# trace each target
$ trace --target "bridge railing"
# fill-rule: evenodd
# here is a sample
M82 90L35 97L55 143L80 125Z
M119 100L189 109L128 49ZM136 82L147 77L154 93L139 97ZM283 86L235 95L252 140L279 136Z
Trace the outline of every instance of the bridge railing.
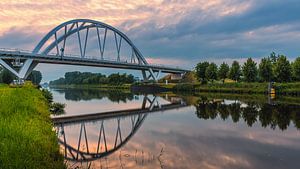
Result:
M0 48L0 51L7 52L21 52L28 53L32 53L32 51L28 50L21 49L17 48Z
M117 59L102 59L96 56L92 56L86 55L84 59L101 60L103 61L115 63L114 62L129 64L134 64L126 60L122 60L118 61ZM26 50L18 48L0 48L0 52L10 52L23 53L32 54L32 51L28 50ZM179 69L179 67L177 65L176 67L172 66L166 66L162 64L154 64L152 63L147 65L152 66L163 68L170 68ZM63 57L77 58L80 59L81 57L80 55L70 54L64 54ZM47 56L59 57L60 56L55 53L49 53Z

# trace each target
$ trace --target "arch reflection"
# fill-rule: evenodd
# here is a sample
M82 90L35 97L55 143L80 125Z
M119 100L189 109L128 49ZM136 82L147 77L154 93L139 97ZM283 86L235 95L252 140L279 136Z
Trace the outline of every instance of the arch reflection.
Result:
M58 137L58 141L65 159L71 162L90 162L101 158L106 157L120 149L123 146L135 135L147 117L149 113L160 112L162 111L176 109L187 106L183 100L179 98L171 97L165 95L161 97L153 95L144 95L140 108L134 109L116 111L104 112L89 114L57 117L52 117ZM168 103L163 103L159 98L164 98L162 99Z

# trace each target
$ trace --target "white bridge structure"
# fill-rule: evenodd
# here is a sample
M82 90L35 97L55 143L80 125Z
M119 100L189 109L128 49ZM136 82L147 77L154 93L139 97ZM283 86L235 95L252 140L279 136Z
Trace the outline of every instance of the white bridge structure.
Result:
M176 67L169 67L161 65L157 65L149 64L138 49L126 35L117 29L107 24L98 21L86 19L76 19L65 22L59 25L53 29L46 35L43 38L32 51L27 51L16 49L0 49L0 64L14 74L20 79L26 79L31 72L39 63L56 64L61 64L85 66L98 67L138 70L142 71L144 81L152 80L157 81L160 73L183 74L189 71ZM74 54L69 54L69 52L78 52ZM91 52L93 56L87 54Z

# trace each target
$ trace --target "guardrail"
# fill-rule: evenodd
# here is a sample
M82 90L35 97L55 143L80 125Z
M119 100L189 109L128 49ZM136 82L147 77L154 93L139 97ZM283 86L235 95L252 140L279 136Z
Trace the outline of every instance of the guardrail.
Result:
M85 56L84 59L100 60L114 63L121 63L119 62L126 64L135 64L133 63L127 62L127 60L122 60L118 61L115 59L109 59L111 60L103 59L96 59L100 57L94 56ZM27 50L16 48L0 48L0 52L13 52L22 53L31 54L36 55L31 52L33 51ZM148 64L148 66L151 66L163 68L169 69L167 68L176 69L180 69L177 65L176 67L172 66L167 66L160 64L155 64L151 63L153 64ZM63 57L77 58L81 58L81 56L80 55L70 54L64 54ZM46 55L48 56L61 57L55 53L50 53Z

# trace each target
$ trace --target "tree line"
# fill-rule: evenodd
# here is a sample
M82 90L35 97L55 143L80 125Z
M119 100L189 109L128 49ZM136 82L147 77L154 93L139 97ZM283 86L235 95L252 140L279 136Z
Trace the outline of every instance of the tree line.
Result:
M100 73L82 72L76 71L74 72L69 72L65 73L64 77L58 79L53 81L50 81L49 85L59 85L88 84L108 84L117 85L133 83L135 82L135 79L133 75L124 73L124 74L115 73L108 76L105 75Z
M248 58L246 62L241 66L238 61L233 61L231 67L226 63L224 62L218 67L215 63L203 62L198 63L195 68L196 76L201 82L205 82L209 81L213 82L215 80L222 80L224 84L225 78L228 78L236 81L255 82L285 82L300 81L300 57L296 58L294 62L289 61L286 56L282 55L276 55L273 51L268 57L262 58L260 63L258 65L252 58Z
M0 83L10 84L11 83L16 79L17 79L17 77L9 71L7 69L3 68L0 65ZM32 81L33 84L38 85L39 85L42 79L42 75L40 71L34 71L36 70L32 71L30 75L28 76L26 80L31 81Z

